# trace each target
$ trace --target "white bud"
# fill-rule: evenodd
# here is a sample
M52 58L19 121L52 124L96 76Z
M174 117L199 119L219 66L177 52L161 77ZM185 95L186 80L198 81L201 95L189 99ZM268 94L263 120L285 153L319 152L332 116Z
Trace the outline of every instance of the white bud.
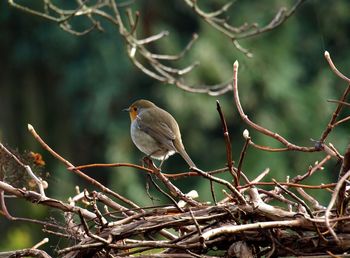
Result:
M136 47L137 46L133 45L130 51L130 57L133 58L135 57L136 51Z
M250 139L249 132L246 128L243 132L243 135L244 139L247 139L245 140Z
M199 196L197 191L195 190L191 190L191 191L186 194L185 193L186 197L188 197L194 199L198 198ZM178 203L178 205L180 208L184 208L187 204L184 200L180 200Z
M199 196L198 192L196 190L192 190L186 194L186 196L191 198L194 199L198 198Z

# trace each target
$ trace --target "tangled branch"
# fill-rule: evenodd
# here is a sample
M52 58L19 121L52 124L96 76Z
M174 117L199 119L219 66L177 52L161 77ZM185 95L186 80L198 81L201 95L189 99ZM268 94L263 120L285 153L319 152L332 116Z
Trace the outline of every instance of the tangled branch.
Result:
M297 0L295 4L288 10L284 7L280 8L273 19L266 25L262 27L259 26L258 23L254 23L250 24L246 23L238 27L232 25L228 23L229 18L225 16L228 10L233 4L233 2L229 2L216 11L210 12L206 12L201 9L198 4L199 1L195 0L184 0L187 5L192 8L193 11L206 22L214 28L229 38L237 49L245 54L249 57L253 57L253 54L248 50L244 48L239 44L238 40L253 37L272 30L283 24L296 10L306 0Z
M276 140L285 146L278 151L291 150L307 155L312 151L325 151L325 157L305 169L305 173L282 182L275 181L262 182L270 170L265 170L257 177L251 180L243 171L244 158L251 146L263 150L277 151L267 146L261 146L254 144L247 130L242 134L246 141L236 167L231 155L230 139L224 115L218 102L217 106L222 122L225 141L227 167L207 172L200 169L174 175L160 172L149 160L145 160L145 166L127 163L105 164L95 164L75 167L47 144L32 126L28 126L29 131L41 146L64 165L68 171L87 181L95 190L78 192L66 202L47 196L40 185L45 185L42 179L36 176L37 191L11 185L7 180L6 174L0 172L1 214L11 220L20 220L41 225L45 233L66 239L67 245L60 247L56 253L62 257L142 257L233 257L262 256L271 257L312 255L317 256L332 254L340 255L350 249L349 198L349 167L350 147L341 155L333 145L324 143L334 127L339 126L337 119L342 107L347 106L346 98L349 86L337 102L338 105L317 146L311 147L299 146L288 141L283 137L253 122L246 116L240 103L238 92L238 62L234 66L234 95L236 107L242 118L251 128ZM137 196L126 197L106 187L83 172L86 169L92 169L99 166L126 168L133 168L157 178L158 182L153 181L157 191L167 196L171 203L165 206L143 207L137 204ZM49 207L63 214L64 221L60 223L28 218L21 218L11 215L6 207L7 197L26 200L36 205ZM214 203L199 201L197 192L183 193L181 189L175 185L175 180L194 176L210 182ZM318 176L321 171L325 172L325 166L334 158L339 159L342 163L338 181L312 186L301 182L312 177ZM17 155L0 143L0 155L1 167L5 172L10 160L19 170L27 166ZM48 258L48 254L38 249L47 240L31 248L3 253L1 255L15 255L19 257L27 255ZM307 190L318 189L330 194L330 202L325 206ZM347 78L336 69L327 52L325 57L337 75L348 83ZM220 200L214 194L213 187L220 187L226 196ZM231 180L219 178L218 173L227 173Z
M137 31L140 13L137 11L133 12L131 7L132 3L118 3L114 0L101 0L97 1L81 0L75 0L76 6L67 10L62 2L61 5L56 4L51 0L42 0L40 4L36 3L33 7L20 3L15 0L8 0L9 5L22 11L42 18L58 24L59 27L65 31L76 36L82 36L94 30L104 31L101 21L105 20L109 22L118 29L119 34L124 41L129 59L138 69L151 78L163 83L172 84L185 91L196 93L203 93L215 96L224 94L232 89L232 84L227 81L213 85L192 85L186 82L185 75L191 72L200 63L196 61L186 67L178 68L167 63L183 59L185 55L191 48L199 36L195 32L186 47L178 54L173 55L169 54L161 54L153 52L150 47L150 43L156 43L165 37L169 36L169 31L162 31L157 34L149 36L145 38L139 38ZM250 25L246 24L239 27L234 27L228 24L226 18L219 18L227 13L231 3L224 5L224 7L217 11L207 13L200 9L196 1L190 0L183 0L198 16L202 18L214 28L228 37L233 42L235 47L240 51L251 57L252 55L249 51L240 46L237 40L256 36L274 29L286 21L305 0L298 0L293 7L288 10L285 8L281 8L269 24L263 27L259 27L256 23ZM82 29L76 29L74 25L74 19L83 19L86 28Z

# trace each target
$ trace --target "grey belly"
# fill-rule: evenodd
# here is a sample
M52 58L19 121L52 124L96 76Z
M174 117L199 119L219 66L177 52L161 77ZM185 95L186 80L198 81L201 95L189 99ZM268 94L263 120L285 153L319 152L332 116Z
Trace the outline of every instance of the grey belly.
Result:
M170 151L161 146L155 139L148 134L141 130L137 127L137 123L133 122L131 125L131 136L132 140L139 150L149 156L151 155L152 158L163 160L169 158L167 157L175 153L174 151Z

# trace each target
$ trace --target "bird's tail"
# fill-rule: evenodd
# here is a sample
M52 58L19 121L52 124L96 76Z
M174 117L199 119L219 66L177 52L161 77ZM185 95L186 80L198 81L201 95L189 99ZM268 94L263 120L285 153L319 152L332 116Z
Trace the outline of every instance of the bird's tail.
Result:
M196 166L187 153L183 147L182 149L181 149L178 151L179 153L187 163L190 167L194 168L198 168Z

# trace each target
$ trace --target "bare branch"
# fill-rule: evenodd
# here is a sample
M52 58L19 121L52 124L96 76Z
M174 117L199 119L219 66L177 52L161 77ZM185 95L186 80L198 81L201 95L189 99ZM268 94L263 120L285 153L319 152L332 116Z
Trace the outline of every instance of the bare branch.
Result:
M227 22L228 18L227 17L219 18L220 16L225 15L230 7L231 7L233 2L228 3L218 10L213 12L205 12L196 4L200 1L194 0L184 0L185 3L201 18L215 29L231 39L237 49L249 57L254 56L249 51L240 46L237 40L256 36L272 30L283 24L296 10L306 0L297 0L295 4L288 10L284 7L280 8L273 19L266 25L262 27L259 27L256 22L250 25L246 24L246 23L239 27L232 26Z
M37 177L32 171L30 167L30 166L24 164L12 153L1 143L0 144L0 149L1 149L16 161L19 165L23 167L31 178L33 178L34 181L38 186L40 193L43 197L44 198L46 197L44 189L47 183L45 182L43 182L43 180Z
M233 66L233 86L234 100L239 113L244 122L259 132L268 136L278 141L284 145L286 146L287 150L294 150L306 152L312 152L319 151L317 148L313 147L305 147L294 145L278 134L271 131L251 121L248 117L244 112L240 102L238 90L238 65L239 67L238 61L235 61L234 65ZM286 149L281 149L284 150Z
M77 213L79 209L80 210L83 216L87 218L88 219L95 219L96 215L93 213L85 209L67 204L55 199L44 197L41 195L37 193L32 191L28 191L12 187L12 186L2 181L0 181L0 190L2 190L6 193L11 194L19 198L22 198L35 203L47 206L56 208L66 212L70 212Z
M92 178L86 175L79 170L74 169L71 171L86 180L93 185L98 187L104 192L110 194L115 197L121 200L135 208L139 208L139 206L138 206L128 199L111 190ZM46 150L56 158L65 164L67 168L71 168L75 166L62 157L45 143L41 137L36 132L33 126L29 124L28 125L28 130L41 145Z
M216 96L224 94L232 88L232 84L224 82L211 85L200 84L198 85L192 85L186 81L184 75L192 71L200 63L196 61L182 68L177 68L162 61L175 61L182 60L188 51L190 51L194 43L198 39L198 35L194 32L192 38L182 51L177 54L164 54L152 52L148 44L159 41L164 37L169 35L169 32L163 31L157 34L149 36L143 39L138 38L136 31L139 23L140 11L133 12L129 6L133 3L118 3L114 0L100 0L92 3L89 1L76 0L76 7L71 9L65 9L56 4L51 0L42 0L43 8L34 9L18 2L14 0L8 0L9 5L24 12L37 16L55 23L65 31L76 36L80 36L85 35L93 30L104 31L99 18L106 20L116 27L126 46L128 55L132 63L139 69L148 76L163 83L172 84L183 90L195 93L202 93ZM250 57L253 56L248 50L241 46L237 40L255 36L274 29L286 21L305 0L298 0L288 11L284 8L280 9L270 23L263 27L260 27L256 24L244 24L239 27L233 27L228 23L226 18L219 18L226 14L232 3L228 3L218 10L207 13L198 8L197 1L188 0L184 0L184 3L194 10L197 15L202 18L217 30L228 36L238 50ZM85 28L77 30L72 25L72 20L78 18L84 21ZM126 19L121 15L124 7L127 7L126 11ZM128 27L123 21L127 19Z
M216 101L217 105L217 110L220 116L221 122L222 124L224 137L226 149L226 154L227 164L229 171L234 179L236 187L239 183L239 173L238 175L234 172L233 168L232 153L231 141L230 138L226 121L222 110L220 104L218 100Z
M21 250L12 251L4 252L0 252L0 257L6 257L13 258L22 257L26 257L30 256L31 257L46 258L50 258L52 257L45 252L45 251L37 249L23 249Z

